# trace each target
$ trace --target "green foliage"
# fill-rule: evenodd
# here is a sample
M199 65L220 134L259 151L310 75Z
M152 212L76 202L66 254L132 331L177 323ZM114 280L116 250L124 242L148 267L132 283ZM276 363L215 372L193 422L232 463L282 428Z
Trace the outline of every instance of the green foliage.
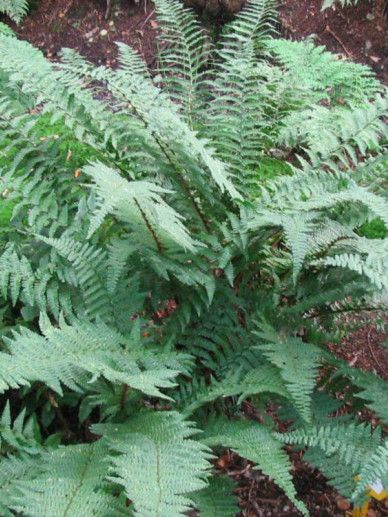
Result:
M359 0L339 0L339 4L343 7L354 5L356 5L357 4ZM325 0L322 6L322 10L332 7L333 7L336 1L337 0Z
M209 483L207 487L197 492L192 494L191 498L202 517L223 517L235 515L239 510L236 501L236 497L232 494L234 487L233 481L227 477L213 476L209 481Z
M309 42L291 42L273 38L274 4L269 0L251 0L214 43L200 27L193 13L176 1L155 0L160 30L159 71L153 76L136 53L120 42L118 70L94 66L72 50L64 50L61 63L49 63L38 50L0 29L0 321L2 332L0 356L0 389L4 398L0 427L0 514L5 515L135 515L169 517L197 508L203 516L225 516L237 513L232 481L212 472L212 454L226 447L249 460L281 488L303 515L309 513L297 496L284 443L306 448L304 459L319 468L343 495L361 502L368 483L386 476L386 451L379 426L375 432L357 422L357 414L365 405L386 423L386 383L376 375L342 363L325 345L339 339L345 323L342 315L383 314L387 304L388 243L386 92L366 67L343 61ZM246 398L254 407L261 423L243 418ZM288 433L276 433L277 422L287 423ZM343 403L348 414L333 417Z
M12 20L17 23L19 23L27 12L28 10L28 0L0 0L0 13L6 14Z
M192 503L186 495L201 489L206 485L205 481L211 455L206 446L190 437L197 432L176 412L145 412L124 425L114 424L100 424L93 427L95 431L102 432L112 452L116 453L112 458L112 473L108 478L123 486L127 497L133 501L135 511L137 515L154 517L162 515L180 516L187 511Z

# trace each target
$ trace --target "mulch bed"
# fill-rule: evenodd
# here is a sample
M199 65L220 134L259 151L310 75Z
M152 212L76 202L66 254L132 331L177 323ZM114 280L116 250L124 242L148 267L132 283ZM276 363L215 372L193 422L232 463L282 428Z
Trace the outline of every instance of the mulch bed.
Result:
M369 65L376 73L381 81L388 85L388 18L384 18L384 0L377 0L373 2L362 0L356 5L343 8L328 9L322 12L321 7L323 0L281 0L279 9L283 35L291 39L299 40L312 35L316 44L325 45L329 51L342 54L350 59Z
M141 0L139 4L129 0L123 0L120 8L114 10L110 20L105 20L106 0L39 0L36 7L19 27L11 24L20 37L29 41L44 52L47 57L54 60L59 59L61 47L74 48L91 61L98 64L116 65L117 51L114 41L124 42L137 50L151 67L155 66L156 35L157 27L151 0ZM326 45L329 50L371 66L382 81L388 84L388 51L387 22L382 13L382 0L378 0L375 6L366 0L361 0L358 6L321 12L321 0L282 0L279 10L283 36L293 39L301 39L313 34L316 43ZM276 485L248 462L231 453L217 459L216 468L234 478L238 485L236 492L239 498L242 517L291 517L300 515ZM347 504L326 482L322 475L305 464L298 453L293 453L293 473L298 495L307 505L313 517L343 517ZM388 353L381 345L384 336L372 325L366 325L346 338L341 344L330 348L338 355L353 365L373 372L388 380ZM388 504L373 502L368 517L388 515Z
M59 59L61 48L73 48L93 63L116 66L117 49L115 42L124 42L138 51L150 67L155 65L156 42L155 33L156 25L152 2L142 0L141 4L125 0L119 6L115 7L109 20L105 19L106 0L39 0L36 8L27 16L19 27L14 24L10 24L20 37L27 40L37 47L41 49L48 58L54 60Z

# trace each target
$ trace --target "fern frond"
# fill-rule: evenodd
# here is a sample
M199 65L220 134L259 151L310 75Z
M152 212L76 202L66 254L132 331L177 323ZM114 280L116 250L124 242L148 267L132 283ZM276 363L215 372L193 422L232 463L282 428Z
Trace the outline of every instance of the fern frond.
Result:
M357 500L357 498L361 496L378 480L385 482L388 477L388 439L383 443L385 444L380 445L368 459L366 463L362 466L359 475L359 481L355 490L352 496L352 500Z
M199 442L190 438L197 432L176 412L144 412L124 424L100 424L93 427L96 432L103 435L112 451L111 462L110 479L124 487L126 495L133 503L137 515L146 517L167 516L176 517L184 514L193 504L189 494L205 487L211 457L209 449Z
M205 34L193 12L177 0L155 0L156 15L161 27L161 33L159 37L159 71L162 75L166 88L172 99L182 105L183 112L190 125L193 125L192 117L197 107L200 88L201 76L207 61L210 46Z
M379 447L381 438L381 430L378 429L373 432L369 424L358 424L352 423L346 424L330 423L319 427L313 425L309 428L303 428L284 434L277 433L276 437L286 443L298 445L303 445L311 447L318 447L328 455L336 455L338 460L342 461L349 466L355 471L359 470L375 448Z
M182 415L189 416L200 407L221 398L232 397L239 396L238 403L250 396L262 393L274 393L287 398L289 394L281 378L277 369L268 364L264 364L249 371L245 375L238 371L227 373L220 382L213 379L207 384L205 380L201 377L192 379L192 382L186 384L181 384L179 394L175 399L181 407Z
M18 512L36 517L44 515L48 517L56 517L70 515L81 515L87 517L103 517L107 515L118 516L125 515L125 502L114 496L107 488L105 480L107 467L105 461L107 450L106 446L101 440L92 444L71 445L44 453L39 460L38 472L30 479L24 479L18 482L18 494L13 498L12 507Z
M218 419L211 423L210 429L205 431L205 437L203 441L210 446L215 446L220 445L230 448L239 455L256 463L258 469L262 470L264 474L270 476L279 487L282 488L288 497L299 511L304 515L308 515L308 512L304 504L296 498L296 493L289 470L291 466L287 455L282 449L281 443L274 437L268 429L259 424L241 420L239 421L230 421Z
M6 299L10 299L13 305L16 305L17 301L21 300L27 306L34 307L43 312L51 312L57 319L61 310L67 314L71 314L71 305L68 294L61 290L58 283L46 266L46 271L39 269L34 271L29 260L24 256L19 257L11 245L10 247L6 248L0 258L0 288L2 296Z
M199 511L201 517L233 517L238 513L239 509L237 503L237 498L233 494L233 492L235 485L231 479L227 477L213 476L209 481L209 485L205 488L191 495L194 505Z
M280 373L286 384L287 389L291 395L300 414L307 422L311 422L311 396L315 386L315 382L321 357L321 353L318 347L308 343L304 343L300 338L289 337L268 343L266 341L266 336L257 333L265 343L258 347L268 359L272 363L279 368Z
M4 13L16 23L18 24L27 13L28 11L28 0L0 0L0 13Z
M19 488L20 481L27 479L35 474L38 468L38 465L35 456L30 456L26 454L23 454L19 456L10 455L8 456L0 456L0 508L1 514L5 517L10 517L14 516L14 512L11 509L17 496L20 495Z
M96 209L91 221L89 232L90 237L98 228L107 214L114 214L121 220L132 225L139 239L144 239L144 234L148 234L151 245L160 251L163 249L166 239L174 242L185 249L193 251L196 246L182 222L183 217L173 210L163 199L160 194L172 193L150 182L140 181L128 181L120 176L117 171L111 169L100 163L96 163L84 168L84 172L92 178L98 196Z
M38 440L36 423L33 417L26 418L26 408L24 408L12 423L10 404L8 399L0 419L0 449L3 455L7 449L20 452L25 452L31 454L35 454L40 451L40 446Z
M367 101L375 96L382 87L367 66L350 61L341 60L338 56L327 51L324 46L317 46L311 41L294 41L282 39L271 39L266 42L266 46L275 57L287 70L291 77L297 79L298 87L304 90L310 95L315 95L317 100L324 98L330 98L335 102L362 103Z
M42 382L58 393L62 395L62 384L77 392L88 391L88 383L92 383L101 376L109 381L128 385L149 395L170 398L159 391L159 388L166 388L174 386L174 379L179 372L169 368L168 361L153 356L152 352L141 351L132 346L138 342L136 335L140 330L135 328L133 335L128 339L115 332L102 323L93 324L81 321L76 322L71 326L62 321L59 328L53 327L46 316L41 316L40 324L43 337L25 328L14 334L12 339L7 339L8 353L4 352L0 353L0 392L19 386L27 386L36 381Z
M222 66L227 68L229 57L235 59L244 48L247 43L252 43L255 48L259 49L270 35L274 34L275 4L272 0L250 0L246 5L235 17L233 21L226 25L221 37L220 42L219 54L223 62Z

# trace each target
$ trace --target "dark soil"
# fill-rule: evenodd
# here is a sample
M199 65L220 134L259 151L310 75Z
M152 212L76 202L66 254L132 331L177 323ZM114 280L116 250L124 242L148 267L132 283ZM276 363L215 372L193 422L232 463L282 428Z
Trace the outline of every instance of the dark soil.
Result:
M35 46L41 49L47 57L54 60L59 58L60 50L67 47L75 49L82 55L96 64L106 64L113 67L116 63L117 51L115 41L124 42L138 51L149 66L154 66L154 60L156 51L155 30L157 25L154 18L153 7L150 1L144 0L137 4L130 0L123 0L120 7L113 11L110 20L105 19L106 0L43 0L39 0L36 8L27 16L19 27L13 25L13 29L17 32L20 37L29 41Z
M39 0L36 7L19 27L12 25L20 37L29 41L42 50L47 57L54 60L59 59L61 47L72 47L94 63L115 66L117 54L115 41L124 42L137 50L151 67L155 66L156 34L157 28L151 0L143 0L136 4L133 0L123 0L119 9L113 12L110 20L104 20L106 0ZM309 35L315 35L315 43L327 46L328 50L342 54L346 57L369 65L375 70L381 80L388 85L388 25L382 13L382 0L372 4L365 0L361 0L358 6L342 9L320 11L322 0L282 0L279 8L283 36L294 39L302 39ZM234 478L238 485L237 492L243 517L291 517L299 515L279 488L258 470L253 470L252 465L233 454L226 454L216 461L216 468ZM298 495L307 505L313 517L343 517L347 504L326 482L323 476L306 465L298 454L293 453L293 473ZM384 336L372 325L367 325L346 338L339 346L330 346L334 352L354 366L374 372L388 380L388 353L380 346ZM373 502L368 517L388 515L388 504Z

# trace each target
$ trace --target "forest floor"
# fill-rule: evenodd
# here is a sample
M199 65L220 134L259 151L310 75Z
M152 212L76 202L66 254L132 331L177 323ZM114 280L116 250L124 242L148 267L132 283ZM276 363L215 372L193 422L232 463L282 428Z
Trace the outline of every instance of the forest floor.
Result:
M113 11L111 20L104 20L106 0L40 0L35 8L19 27L12 26L20 37L29 41L42 50L47 57L54 60L59 59L61 47L74 48L94 63L115 67L117 54L114 41L121 41L137 49L150 67L155 66L156 36L158 27L151 0L141 0L138 4L128 0L123 0L120 10ZM279 9L282 35L292 39L302 39L308 36L313 37L316 44L325 45L329 50L372 67L382 82L388 85L388 26L382 12L382 2L378 0L375 4L363 0L355 7L320 12L321 0L281 0ZM243 517L291 517L299 515L276 485L259 471L253 469L251 464L231 453L216 459L215 466L235 479L238 485L237 492ZM306 503L313 517L343 517L351 506L331 488L321 474L310 469L301 459L299 454L293 453L295 483L300 499ZM388 352L381 346L385 336L374 326L366 325L347 337L335 350L338 356L362 369L373 371L388 380ZM388 516L388 502L378 503L373 501L367 517ZM367 413L359 416L375 425L374 419ZM247 401L244 406L247 414L253 410Z

